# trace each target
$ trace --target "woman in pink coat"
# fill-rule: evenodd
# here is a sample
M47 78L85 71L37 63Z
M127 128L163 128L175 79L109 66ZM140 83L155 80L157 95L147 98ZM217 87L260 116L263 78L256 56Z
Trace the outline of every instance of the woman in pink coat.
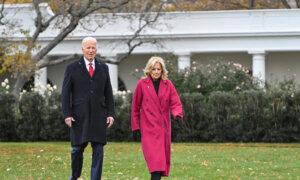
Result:
M149 171L151 174L151 180L159 179L163 176L168 176L170 169L171 145L171 127L170 114L179 119L183 118L182 104L174 86L171 81L167 77L167 71L165 67L164 60L160 57L151 57L148 62L144 70L145 76L138 81L133 97L131 117L131 127L135 138L139 133L141 136L141 143L143 152Z

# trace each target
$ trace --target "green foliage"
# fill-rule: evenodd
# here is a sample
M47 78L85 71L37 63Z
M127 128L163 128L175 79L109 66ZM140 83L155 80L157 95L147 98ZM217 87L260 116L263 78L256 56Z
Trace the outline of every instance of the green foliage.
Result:
M59 140L68 140L69 136L69 128L65 125L61 108L60 98L61 100L60 94L56 91L45 96L45 100L46 98L45 107L46 113L42 123L42 127L40 133L40 139L43 140L52 140L50 141Z
M39 93L34 91L30 92L24 92L21 96L19 104L19 116L17 124L17 130L18 136L20 140L24 141L51 140L51 141L58 140L67 140L69 137L69 128L65 125L61 109L60 94L56 91L47 89L43 95Z
M197 93L186 93L181 95L181 100L183 104L184 112L184 119L183 121L179 121L173 120L172 123L172 140L180 142L183 141L197 142L201 139L203 141L208 141L209 139L208 135L206 130L209 124L207 123L209 123L206 118L207 116L207 105L205 97L201 94Z
M130 114L131 110L131 105L132 93L123 91L124 92L117 92L114 97L115 99L115 105L116 119L113 126L112 127L108 129L108 140L119 141L129 141L132 139L131 128Z
M40 140L40 132L42 127L46 112L45 104L45 100L41 94L34 92L31 93L24 93L21 97L19 104L19 111L20 115L17 124L17 132L20 139L20 140L25 141L31 141Z
M0 141L14 140L16 139L15 122L15 109L16 101L13 95L11 94L4 93L0 92Z
M210 64L206 65L199 65L195 62L193 62L191 67L182 71L178 72L178 70L171 61L167 61L167 68L169 71L169 77L175 85L179 93L192 93L196 92L201 93L204 95L208 95L213 92L218 91L231 92L235 93L240 92L246 90L256 90L260 89L259 86L258 81L252 78L253 77L249 74L249 70L240 64L229 62L220 61L216 61Z

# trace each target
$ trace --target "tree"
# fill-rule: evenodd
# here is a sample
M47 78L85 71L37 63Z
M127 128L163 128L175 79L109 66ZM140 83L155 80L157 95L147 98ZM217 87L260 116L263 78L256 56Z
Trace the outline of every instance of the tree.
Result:
M299 8L300 6L300 0L166 0L167 4L166 9L168 11L187 11L194 10L192 11L199 10L222 10L243 9L261 9L276 8L274 9L283 8Z
M77 54L50 61L46 58L47 54L69 35L73 31L80 25L84 26L83 20L94 13L112 13L133 11L138 13L139 27L136 29L131 38L127 40L128 51L127 56L138 46L144 43L156 43L153 41L148 41L140 38L141 31L156 21L160 14L163 4L158 0L147 0L142 2L138 0L51 0L47 1L50 5L54 13L51 17L47 16L41 11L42 3L46 1L33 0L32 5L36 14L34 31L30 32L24 31L25 38L22 42L22 49L12 43L9 43L14 47L13 53L8 53L5 59L1 64L2 68L6 66L6 70L13 69L13 73L16 80L13 90L14 95L18 96L22 87L28 79L28 78L32 76L36 70L44 67L57 64L77 57ZM58 23L61 30L47 45L40 47L38 41L41 34L51 27L54 23ZM9 68L15 64L22 65L22 68ZM1 12L0 21L6 18ZM6 61L8 56L12 57L10 61ZM2 10L4 7L4 1L2 1ZM18 58L22 63L18 62ZM125 55L121 58L124 59Z

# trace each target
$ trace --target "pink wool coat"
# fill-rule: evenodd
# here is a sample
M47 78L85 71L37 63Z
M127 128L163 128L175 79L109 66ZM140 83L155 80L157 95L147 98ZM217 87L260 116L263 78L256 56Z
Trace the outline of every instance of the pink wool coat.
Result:
M150 172L158 171L162 171L164 176L168 176L170 169L171 145L171 130L170 111L174 117L178 116L183 117L182 105L179 97L174 86L170 80L161 80L159 86L158 97L156 93L154 86L150 77L143 79L139 80L133 96L131 118L131 126L133 131L140 129L141 133L141 143L143 152L148 168Z

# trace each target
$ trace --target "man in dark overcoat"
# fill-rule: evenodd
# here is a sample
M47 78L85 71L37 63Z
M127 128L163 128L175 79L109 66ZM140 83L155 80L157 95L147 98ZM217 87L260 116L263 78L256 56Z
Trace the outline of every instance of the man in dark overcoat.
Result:
M83 152L89 141L90 142L93 150L92 156L91 175L91 180L97 180L101 179L103 159L103 147L106 143L106 129L114 124L114 115L115 117L113 95L109 73L108 66L95 58L97 51L97 40L92 37L87 37L82 40L82 47L83 57L67 66L64 77L62 92L62 108L65 122L70 129L70 136L72 149L71 152L71 159L72 173L70 178L71 180L79 178L81 174L83 161Z

